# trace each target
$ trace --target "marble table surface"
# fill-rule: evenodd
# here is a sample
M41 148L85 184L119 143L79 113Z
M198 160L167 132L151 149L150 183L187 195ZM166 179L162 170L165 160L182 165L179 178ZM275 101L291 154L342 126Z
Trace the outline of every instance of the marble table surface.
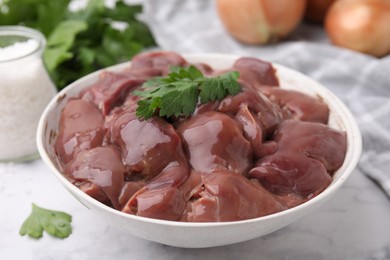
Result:
M21 164L0 164L0 259L59 259L215 259L262 259L266 260L281 259L317 260L326 259L390 259L390 202L378 188L357 169L339 191L323 206L311 214L280 230L263 237L237 244L219 247L202 249L186 249L172 247L151 242L135 237L115 228L111 227L72 197L40 159L29 163ZM69 238L63 240L54 238L46 234L39 241L18 234L19 228L30 212L32 201L40 206L67 212L73 216L73 232Z

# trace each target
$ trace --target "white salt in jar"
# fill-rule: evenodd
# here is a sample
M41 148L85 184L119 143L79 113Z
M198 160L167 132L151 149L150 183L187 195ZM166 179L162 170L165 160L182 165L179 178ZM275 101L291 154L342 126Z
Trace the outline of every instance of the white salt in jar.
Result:
M18 26L2 26L0 29L0 162L17 162L35 159L38 157L37 149L35 140L37 126L40 116L48 102L56 94L56 89L49 76L44 65L42 57L46 42L44 36L39 32L29 28Z

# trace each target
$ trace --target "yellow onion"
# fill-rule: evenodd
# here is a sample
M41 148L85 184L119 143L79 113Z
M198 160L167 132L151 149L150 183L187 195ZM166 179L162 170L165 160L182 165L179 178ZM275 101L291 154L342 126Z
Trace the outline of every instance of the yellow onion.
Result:
M390 0L339 0L334 3L329 10L326 17L325 24L327 33L333 43L339 46L347 48L375 56L380 57L390 53Z
M222 22L229 33L238 40L244 43L253 44L263 44L277 41L292 32L302 19L305 10L306 0L217 0L217 11Z

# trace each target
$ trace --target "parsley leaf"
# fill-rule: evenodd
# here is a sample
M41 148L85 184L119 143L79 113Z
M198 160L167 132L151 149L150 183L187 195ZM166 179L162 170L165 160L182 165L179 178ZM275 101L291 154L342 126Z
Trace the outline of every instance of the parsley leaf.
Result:
M198 89L196 85L192 84L182 84L178 90L174 90L169 92L161 98L161 104L159 114L161 116L171 117L172 116L179 116L180 114L189 115L193 113L196 107L198 99Z
M206 103L211 101L224 99L223 98L228 95L236 95L241 91L241 87L237 81L239 74L237 71L235 71L211 78L205 78L200 86L200 98L202 103Z
M65 238L69 236L72 232L72 228L70 224L73 218L68 214L64 212L50 210L39 207L33 203L32 206L32 211L28 218L24 222L19 232L19 234L23 236L27 234L29 236L35 238L41 238L44 230L49 234L56 237L61 238Z
M57 66L63 62L72 58L74 54L70 50L75 40L76 35L81 31L85 31L88 27L86 23L82 21L72 20L67 20L60 23L53 32L48 39L47 43L47 47L44 54L44 57L47 68L49 71L53 71Z
M169 74L165 77L160 77L152 78L143 85L144 90L140 91L134 91L133 94L141 97L136 111L136 115L141 118L147 119L155 115L157 110L159 116L163 117L180 116L180 115L189 116L195 111L199 98L201 103L205 103L216 100L221 100L228 95L236 95L242 90L237 80L240 74L235 71L226 73L215 77L205 77L199 69L192 65L188 68L172 67Z

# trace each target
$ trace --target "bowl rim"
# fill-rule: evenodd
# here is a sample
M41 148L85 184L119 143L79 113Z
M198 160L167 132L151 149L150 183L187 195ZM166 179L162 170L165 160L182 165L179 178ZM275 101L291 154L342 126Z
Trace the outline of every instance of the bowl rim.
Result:
M83 82L97 77L103 71L118 71L132 63L129 61L101 69L87 75L75 81L67 86L55 95L46 107L42 114L38 125L36 139L38 150L41 157L44 162L51 170L61 183L69 192L74 193L86 200L96 207L121 217L136 221L149 222L147 223L175 227L185 227L189 228L208 227L218 227L242 225L259 222L284 216L311 206L320 205L321 200L330 198L342 185L353 172L359 161L362 149L362 140L360 131L356 122L352 114L340 99L323 85L300 72L271 61L277 72L279 69L287 71L312 82L316 90L320 89L325 92L341 110L343 117L351 127L349 134L353 135L353 149L347 149L347 155L350 157L349 162L340 178L334 181L319 194L313 198L295 207L284 210L283 211L260 217L249 219L235 221L217 222L186 222L156 219L134 215L122 212L108 206L89 196L79 189L66 179L56 167L50 158L44 144L47 118L51 111L56 109L59 99L66 95L69 90L74 88ZM233 61L241 57L248 57L250 56L216 53L180 53L186 60L197 59L201 60L208 59L224 59ZM77 198L76 199L89 209L91 208ZM346 156L343 164L340 168L348 161Z

